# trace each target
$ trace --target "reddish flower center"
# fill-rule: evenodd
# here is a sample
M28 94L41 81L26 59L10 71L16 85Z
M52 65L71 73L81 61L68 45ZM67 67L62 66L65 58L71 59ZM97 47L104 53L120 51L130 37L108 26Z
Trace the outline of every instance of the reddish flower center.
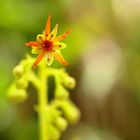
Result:
M53 47L53 42L48 40L45 40L42 45L43 49L46 51L51 51Z

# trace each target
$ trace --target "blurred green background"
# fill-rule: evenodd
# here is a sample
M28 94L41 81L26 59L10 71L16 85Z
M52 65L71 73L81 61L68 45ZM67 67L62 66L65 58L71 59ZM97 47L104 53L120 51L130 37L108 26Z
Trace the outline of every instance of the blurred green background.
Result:
M64 41L68 46L65 50L61 51L70 64L67 68L70 74L76 78L77 82L77 87L73 92L72 90L71 98L80 109L82 113L81 120L77 125L69 127L63 134L61 140L140 140L140 73L140 5L140 0L5 0L0 2L0 140L38 140L38 119L36 113L33 109L33 105L37 103L36 94L29 88L30 93L28 101L22 104L13 104L9 102L6 95L8 86L9 86L13 79L12 72L13 67L18 64L20 60L24 58L26 53L30 53L30 48L25 47L24 43L35 39L37 34L43 32L47 18L50 13L52 17L52 29L57 22L59 25L59 35L69 28L73 31ZM52 66L61 67L56 61Z

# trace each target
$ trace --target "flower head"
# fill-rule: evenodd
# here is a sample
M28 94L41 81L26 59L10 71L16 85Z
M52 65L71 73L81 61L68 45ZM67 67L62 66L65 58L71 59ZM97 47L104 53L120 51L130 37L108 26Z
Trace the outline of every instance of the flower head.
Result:
M61 49L64 49L66 46L66 44L61 42L60 41L64 39L71 31L69 30L65 32L65 33L61 35L56 37L58 28L58 24L57 23L51 33L50 30L50 16L49 16L46 24L45 31L44 30L43 34L38 34L37 37L36 41L31 41L25 44L27 46L31 46L32 48L32 53L34 54L38 54L38 55L32 67L35 68L44 57L46 58L48 66L49 65L51 65L54 59L54 58L62 64L64 65L68 65L68 63L63 57L61 54Z

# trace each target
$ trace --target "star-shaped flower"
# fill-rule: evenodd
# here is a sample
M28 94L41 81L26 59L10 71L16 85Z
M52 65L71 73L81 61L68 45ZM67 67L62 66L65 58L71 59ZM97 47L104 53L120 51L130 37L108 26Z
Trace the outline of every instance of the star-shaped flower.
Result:
M69 30L67 31L63 34L57 37L56 38L58 28L58 24L56 24L56 25L52 31L51 33L50 30L50 16L49 16L47 21L45 31L44 30L43 34L38 34L37 37L36 41L31 41L25 44L27 46L31 46L32 48L32 53L35 54L39 54L36 59L35 62L34 62L32 67L35 68L44 57L46 58L48 66L49 65L51 65L54 59L54 58L62 64L64 65L68 65L68 63L63 57L61 54L60 50L65 48L66 46L66 44L61 42L60 41L64 39L71 31Z

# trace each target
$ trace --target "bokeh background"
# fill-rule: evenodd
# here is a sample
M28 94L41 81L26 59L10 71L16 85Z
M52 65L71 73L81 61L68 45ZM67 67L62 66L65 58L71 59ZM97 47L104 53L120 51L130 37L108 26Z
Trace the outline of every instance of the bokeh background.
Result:
M46 20L50 13L52 16L52 27L57 23L59 24L59 34L63 33L67 28L71 28L72 32L64 42L68 44L68 47L64 50L62 52L65 58L69 61L70 65L66 68L69 73L77 79L77 86L75 90L71 91L71 98L79 108L81 111L81 120L77 125L71 126L62 135L61 140L140 140L140 74L140 0L2 0L0 2L0 140L38 140L38 119L36 113L33 109L33 105L36 104L36 96L31 89L28 101L21 104L13 104L8 101L7 96L7 89L13 79L12 70L14 66L18 64L20 60L24 58L26 53L30 53L30 48L25 47L24 43L30 40L34 40L37 34L42 32L45 26ZM56 61L53 66L60 67L60 66Z

